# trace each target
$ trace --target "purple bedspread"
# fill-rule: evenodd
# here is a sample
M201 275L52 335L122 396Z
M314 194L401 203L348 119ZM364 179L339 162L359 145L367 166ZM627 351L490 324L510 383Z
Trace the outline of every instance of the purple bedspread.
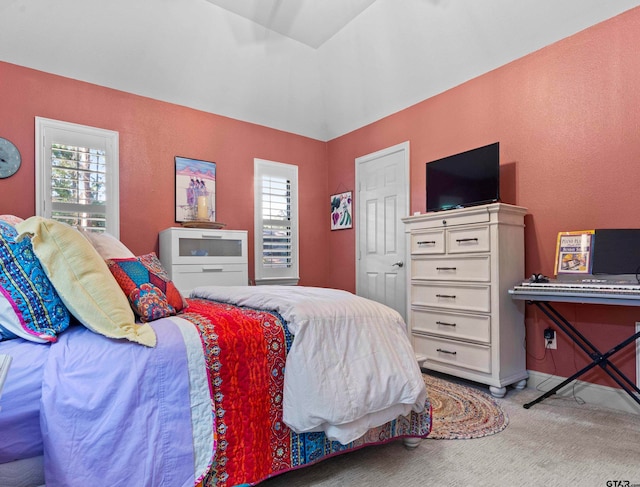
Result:
M10 355L12 362L0 400L0 463L5 463L16 460L42 455L42 438L40 430L39 414L41 393L41 387L44 367L49 351L49 345L30 342L22 339L15 339L7 341L0 342L0 353Z
M52 345L30 344L16 341L13 347L3 342L2 352L14 355L0 410L0 463L44 453L46 485L82 486L93 485L107 485L111 487L194 486L194 457L190 410L188 370L184 344L179 329L169 320L159 320L152 324L158 336L158 347L150 348L122 340L113 340L94 333L83 327L76 327L60 335L58 342ZM32 384L39 379L42 385L40 413L33 409L41 392Z

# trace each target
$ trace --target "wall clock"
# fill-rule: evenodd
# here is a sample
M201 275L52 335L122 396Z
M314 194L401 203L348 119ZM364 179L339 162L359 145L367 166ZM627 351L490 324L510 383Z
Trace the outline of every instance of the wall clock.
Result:
M21 156L19 151L13 143L6 139L0 137L0 178L6 178L11 176L17 172L21 164Z

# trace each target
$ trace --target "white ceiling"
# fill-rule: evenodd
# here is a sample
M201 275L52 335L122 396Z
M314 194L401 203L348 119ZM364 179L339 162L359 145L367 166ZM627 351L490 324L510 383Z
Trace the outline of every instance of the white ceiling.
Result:
M0 0L0 60L326 141L412 105L640 4L640 0L189 0Z
M313 48L318 48L339 31L376 0L218 0L207 0L215 5L237 14L266 28L302 43Z

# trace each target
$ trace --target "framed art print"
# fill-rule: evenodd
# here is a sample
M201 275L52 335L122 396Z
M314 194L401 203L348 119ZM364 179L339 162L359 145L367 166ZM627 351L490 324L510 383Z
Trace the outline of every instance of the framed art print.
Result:
M352 191L348 191L342 193L331 195L330 199L331 201L331 230L347 229L352 228Z
M216 163L183 157L175 156L175 222L215 222L216 216Z

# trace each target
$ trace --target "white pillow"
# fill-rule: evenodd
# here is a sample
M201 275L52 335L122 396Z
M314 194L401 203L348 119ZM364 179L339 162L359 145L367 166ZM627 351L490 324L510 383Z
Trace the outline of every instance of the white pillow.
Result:
M126 258L135 258L135 255L120 241L112 235L106 232L102 233L84 230L81 232L89 241L104 260Z

